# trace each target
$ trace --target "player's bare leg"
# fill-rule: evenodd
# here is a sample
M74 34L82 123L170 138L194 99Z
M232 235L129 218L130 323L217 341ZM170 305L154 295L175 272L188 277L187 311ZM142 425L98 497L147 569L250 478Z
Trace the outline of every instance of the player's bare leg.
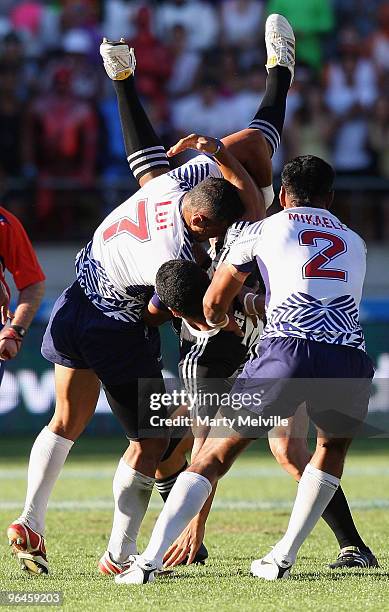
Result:
M338 542L340 550L337 560L329 566L334 569L343 567L356 568L379 567L376 557L362 539L355 524L346 497L340 484L333 497L321 516L333 532ZM309 427L309 420L304 403L298 409L294 416L289 418L287 427L276 427L268 433L269 445L272 453L281 467L287 471L296 481L300 481L302 474L312 455L308 446L307 438Z
M92 370L84 369L74 369L55 364L55 380L56 402L54 415L48 425L48 429L55 434L63 437L74 442L82 433L94 413L97 403L100 391L100 381L96 375Z
M43 537L48 500L74 441L79 437L95 411L100 388L99 380L91 370L77 370L55 365L56 403L55 413L48 426L43 429L35 441L30 454L26 500L24 509L19 519L10 525L7 531L9 542L22 567L33 574L48 573L48 566L44 541Z
M272 184L272 167L269 149L266 139L260 130L256 129L247 128L222 138L222 142L226 147L242 164L252 177L257 185L260 189L265 188Z
M297 410L293 417L288 418L288 425L276 427L271 430L268 435L268 439L270 450L280 466L297 481L299 481L304 470L312 455L308 447L307 438L309 427L309 420L304 403Z
M127 159L131 170L141 187L154 178L169 171L170 167L163 144L156 134L143 108L136 91L134 77L136 62L134 50L129 48L123 38L118 42L111 42L104 38L100 50L108 76L112 79L118 102L118 106Z

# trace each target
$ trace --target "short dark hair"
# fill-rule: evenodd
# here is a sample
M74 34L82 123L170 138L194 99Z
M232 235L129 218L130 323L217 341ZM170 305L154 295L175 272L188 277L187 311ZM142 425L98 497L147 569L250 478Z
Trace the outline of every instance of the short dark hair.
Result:
M171 260L162 264L157 273L155 287L157 293L162 302L168 307L177 311L184 316L191 317L203 317L203 298L210 283L210 280L206 272L195 262L182 260Z
M333 190L335 175L334 170L330 164L318 157L311 155L305 155L294 158L284 166L281 176L281 182L288 195L296 200L296 205L301 205L309 203L313 204L327 198Z
M204 211L212 221L217 221L226 222L230 224L239 219L243 216L245 211L243 203L235 186L223 178L209 177L202 181L189 192L189 204L192 210L200 211Z

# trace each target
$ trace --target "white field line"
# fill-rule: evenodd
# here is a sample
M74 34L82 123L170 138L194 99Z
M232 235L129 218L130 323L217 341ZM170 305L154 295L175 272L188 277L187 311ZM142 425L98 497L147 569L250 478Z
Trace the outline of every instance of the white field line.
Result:
M288 478L288 475L279 467L276 465L273 467L266 467L234 468L225 476L223 480L230 479L255 478ZM116 465L111 468L102 468L98 470L78 468L70 468L65 467L60 477L61 480L97 480L112 479L116 469ZM380 466L346 466L344 476L385 476L389 477L389 467L384 465ZM27 477L27 467L25 468L18 468L0 469L0 480L25 480Z
M216 511L224 511L228 510L233 511L245 510L258 511L291 510L293 502L289 500L256 501L252 500L225 500L216 498L213 504L212 509ZM113 504L111 500L101 498L81 501L71 500L55 501L49 502L49 509L53 510L70 511L113 510ZM361 499L350 502L351 508L362 510L385 509L389 508L389 499L371 499L369 500ZM20 511L23 505L23 501L0 501L0 510L11 510ZM158 501L151 501L149 505L149 509L156 510L160 510L163 504Z

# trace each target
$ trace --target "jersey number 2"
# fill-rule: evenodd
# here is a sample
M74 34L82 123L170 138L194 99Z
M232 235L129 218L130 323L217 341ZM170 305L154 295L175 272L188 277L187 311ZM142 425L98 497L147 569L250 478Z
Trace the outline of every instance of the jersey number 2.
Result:
M343 270L328 268L327 264L334 259L347 251L347 246L345 241L340 237L334 234L327 232L315 230L303 230L299 235L299 244L302 246L318 246L318 240L325 240L330 243L322 249L315 255L305 263L302 270L303 278L310 278L347 281L347 272Z
M140 242L144 242L150 239L148 223L146 211L146 200L141 200L136 203L137 218L136 222L126 217L121 218L106 229L103 233L103 240L106 242L122 233L128 234Z

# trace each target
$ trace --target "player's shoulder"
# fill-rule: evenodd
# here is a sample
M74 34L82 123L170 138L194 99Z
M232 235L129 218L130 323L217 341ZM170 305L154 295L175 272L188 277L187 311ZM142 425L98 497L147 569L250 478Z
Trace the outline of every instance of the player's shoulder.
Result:
M348 231L353 241L361 250L365 255L367 252L367 247L366 243L362 237L355 231L350 228L347 228Z
M348 242L352 242L358 247L366 254L367 249L366 244L363 238L354 230L348 226L340 219L333 213L329 213L334 220L337 225L338 230L341 230L341 233L346 232L347 234L347 238Z

